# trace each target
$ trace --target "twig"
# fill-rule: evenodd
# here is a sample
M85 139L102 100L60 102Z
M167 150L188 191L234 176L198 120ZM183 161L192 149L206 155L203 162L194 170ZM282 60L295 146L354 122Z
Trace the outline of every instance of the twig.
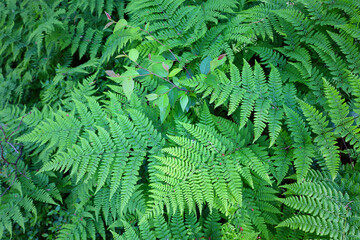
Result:
M249 23L249 25L256 24L261 22L265 20L266 18L265 17L263 18L258 21L253 22Z
M18 150L13 146L14 145L9 142L6 143L8 144L13 148L15 152L19 154Z
M350 163L353 169L355 168L354 164L350 155L349 149L348 149L345 141L343 137L342 136L342 140L346 150L347 150L349 159L350 161Z
M1 153L1 157L3 161L7 164L14 164L9 162L5 159L4 154L4 150L2 144L1 143L3 142L0 142Z
M11 133L10 134L7 138L6 140L8 141L9 138L16 132L20 129L20 125L21 125L24 118L24 117L28 116L26 115L22 117L18 126L16 130L15 130ZM31 112L30 112L27 114L31 114Z
M7 188L0 196L0 198L5 195L5 194L12 186L17 178L17 176L15 172L15 176L12 182Z
M208 143L210 143L216 152L220 154L220 153L216 148L211 141L208 141Z
M345 206L345 208L348 208L349 204L353 203L355 201L352 201L348 202Z
M4 130L2 126L0 124L0 128L3 133L5 139L6 141L6 137L7 138Z
M18 168L17 166L18 162L22 156L24 147L21 143L20 149L18 151L14 145L16 145L9 142L10 137L15 133L20 130L20 127L22 123L24 118L26 115L21 118L21 119L17 128L17 129L14 130L7 136L3 127L0 124L0 128L4 136L4 141L0 141L0 146L1 154L0 152L1 160L6 163L5 164L14 166L15 174L13 181L10 184L0 196L0 198L4 196L11 188L18 177ZM18 155L17 159L16 159L15 163L10 162L5 158L4 153L4 148L2 144L4 142L11 146ZM26 176L24 171L24 173L20 172L21 176L24 176L25 178L31 180L27 177ZM9 178L11 175L10 173ZM31 112L28 113L31 114Z
M20 147L20 152L18 158L16 159L15 164L15 165L17 169L17 164L19 159L21 158L23 151L23 146Z

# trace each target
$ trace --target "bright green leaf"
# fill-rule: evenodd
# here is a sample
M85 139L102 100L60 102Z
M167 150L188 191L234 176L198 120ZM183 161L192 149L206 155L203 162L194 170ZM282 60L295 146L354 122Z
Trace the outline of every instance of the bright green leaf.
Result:
M170 112L170 108L169 99L167 94L164 94L160 96L154 103L155 104L159 107L160 112L160 116L161 122L165 122L164 121L169 113Z
M218 67L225 63L226 59L226 57L224 57L222 58L220 59L222 60L218 60L218 58L216 58L210 62L210 70L211 72L215 70Z
M114 58L117 58L126 57L126 55L122 54L118 55Z
M155 91L156 94L160 95L165 93L169 91L169 87L164 85L159 85Z
M130 60L131 60L135 62L136 62L139 56L139 54L138 50L134 49L132 49L129 51L129 55L128 53Z
M120 19L116 24L113 32L115 33L117 31L123 28L127 25L127 21L124 19Z
M165 61L165 58L163 56L159 55L152 55L151 58L151 62L156 63L160 63Z
M170 111L170 105L166 106L168 107L160 107L159 105L160 113L160 119L162 123L163 123Z
M189 101L189 99L187 95L183 95L180 99L180 104L183 111L185 111L187 105Z
M169 99L167 94L164 94L160 96L157 101L158 106L162 108L166 108L169 104Z
M151 93L153 94L150 94L146 95L146 98L150 101L152 101L158 98L160 96L157 94Z
M154 38L151 36L146 36L144 37L150 41L154 41Z
M176 68L174 69L170 72L169 77L173 77L183 69L180 68Z
M135 69L128 69L127 71L122 74L121 73L121 77L127 77L134 78L140 75L139 74Z
M150 70L155 74L161 77L165 77L164 78L168 76L168 73L164 68L162 64L163 63L156 63L158 64L154 64L150 66Z
M144 28L145 31L148 31L149 27L149 25L151 24L147 23Z
M130 99L132 93L134 88L134 80L131 78L125 78L123 81L122 85L123 87L124 92L127 98Z

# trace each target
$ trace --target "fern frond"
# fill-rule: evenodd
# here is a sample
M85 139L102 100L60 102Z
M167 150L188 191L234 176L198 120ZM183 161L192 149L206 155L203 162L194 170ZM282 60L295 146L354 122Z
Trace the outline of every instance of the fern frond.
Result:
M327 168L328 168L333 179L336 177L339 167L340 163L340 159L339 152L336 146L336 138L330 128L328 128L328 121L326 121L326 117L313 107L299 99L299 103L303 111L305 116L309 122L313 132L319 135L313 140L318 144L322 153L325 159Z
M255 92L255 85L253 73L248 63L244 61L244 63L242 73L242 82L246 91L244 98L247 101L243 101L241 106L240 117L240 130L245 125L253 109L257 95Z
M82 125L80 121L75 118L74 114L70 113L62 112L54 114L54 119L50 118L43 121L31 132L18 138L18 141L25 142L30 142L39 144L40 146L48 143L47 148L57 146L61 149L65 149L75 143L77 136L79 133Z
M295 216L284 221L277 226L280 227L289 227L292 229L299 229L305 232L309 232L311 233L315 232L318 235L322 236L326 235L330 235L331 238L341 238L342 234L342 228L341 223L332 222L328 222L322 218L318 217L314 217L305 215L298 215L300 216Z
M325 96L328 104L330 108L329 110L329 114L332 120L335 125L335 133L343 137L353 145L355 149L359 150L360 146L360 129L353 125L354 119L353 117L348 117L349 111L349 107L341 97L338 91L332 86L324 79Z
M352 94L356 97L354 101L354 111L358 114L360 115L360 77L357 76L353 74L349 73L349 77L348 80L351 86L352 90Z
M246 90L242 88L241 87L242 82L241 81L240 74L238 69L235 65L231 64L230 66L230 70L231 80L234 86L234 89L230 97L230 99L228 115L231 115L237 108L239 104L242 100L244 96Z
M356 219L359 214L357 210L353 210L351 206L354 203L350 200L351 196L355 196L348 192L343 188L339 188L340 184L329 180L329 178L322 175L314 178L314 177L322 173L311 171L309 175L311 176L306 182L290 184L284 186L287 190L285 199L278 199L289 207L299 211L299 215L290 217L280 223L277 227L288 227L292 229L297 229L310 233L314 232L318 235L323 236L328 236L335 239L340 238L351 239L359 233L359 227L355 222L350 215L353 215Z
M359 68L360 70L360 57L357 53L359 52L359 48L357 48L354 44L354 40L345 35L340 35L329 31L327 32L330 36L340 47L341 51L345 54L347 61L349 64L348 68L355 72L356 73L360 73Z
M282 119L283 111L282 107L281 106L283 103L283 95L281 91L281 87L282 81L278 70L274 67L272 67L269 78L269 96L271 103L271 107L269 110L269 128L270 142L270 146L272 146L275 142L275 141L281 130L281 124L280 120Z
M313 146L311 142L310 134L303 121L300 116L288 107L284 106L284 108L287 118L287 123L291 132L292 137L294 142L293 146L294 148L294 156L295 160L294 163L296 168L297 176L298 181L302 181L307 174L310 168L310 164L312 163L312 158L314 155L314 150Z

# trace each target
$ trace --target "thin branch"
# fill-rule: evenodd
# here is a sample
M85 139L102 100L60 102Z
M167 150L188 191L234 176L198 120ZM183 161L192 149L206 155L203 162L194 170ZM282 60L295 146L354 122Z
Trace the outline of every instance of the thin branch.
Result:
M3 133L5 140L7 140L7 138L4 130L2 126L0 124L0 128Z
M19 154L18 150L14 147L14 145L9 142L6 143L8 144L13 148L15 152Z
M0 142L1 153L1 157L3 161L7 164L12 164L10 163L5 159L4 154L4 150L2 144L1 143L3 142Z
M342 140L346 150L347 150L349 159L352 167L354 169L355 168L354 164L350 155L349 149L348 149L345 141L343 137Z
M17 158L15 162L15 166L17 167L18 160L22 157L23 150L23 146L20 147L20 152L18 157Z
M8 141L8 140L15 132L19 131L20 127L20 125L21 125L24 118L24 117L28 116L26 115L22 117L16 130L15 130L11 133L10 134L7 138L6 140ZM32 112L28 113L31 114L31 113Z
M348 208L349 204L353 203L355 201L352 201L348 202L345 206L345 208Z
M256 24L261 22L265 20L266 18L265 17L263 18L258 21L252 22L247 25L249 25Z
M20 127L22 123L24 118L26 115L22 117L17 128L10 133L8 137L6 134L4 129L0 124L0 128L4 136L4 140L6 141L0 141L0 147L1 151L0 156L1 154L1 160L6 163L5 164L9 165L13 165L15 169L14 168L15 175L13 180L11 183L0 196L0 198L4 196L11 188L18 177L18 168L17 166L18 162L22 156L24 147L21 143L20 149L18 151L14 145L16 145L9 142L10 137L15 133L20 130ZM2 144L5 142L13 148L18 155L17 159L16 159L15 163L14 163L7 161L4 155L4 148ZM20 172L21 176L23 176L27 179L30 180L27 176L26 178L25 172ZM28 113L31 114L31 112ZM11 175L10 173L10 175L9 178Z
M4 196L7 191L11 188L17 178L17 177L16 173L12 182L7 188L0 196L0 198Z

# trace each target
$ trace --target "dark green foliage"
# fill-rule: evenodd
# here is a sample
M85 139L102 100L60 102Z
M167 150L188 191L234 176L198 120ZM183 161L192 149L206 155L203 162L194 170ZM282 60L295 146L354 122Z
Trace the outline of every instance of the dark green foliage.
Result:
M0 3L0 239L275 239L360 239L360 74L360 6L357 0L232 1L198 0L89 0L43 0L33 1L7 0Z

